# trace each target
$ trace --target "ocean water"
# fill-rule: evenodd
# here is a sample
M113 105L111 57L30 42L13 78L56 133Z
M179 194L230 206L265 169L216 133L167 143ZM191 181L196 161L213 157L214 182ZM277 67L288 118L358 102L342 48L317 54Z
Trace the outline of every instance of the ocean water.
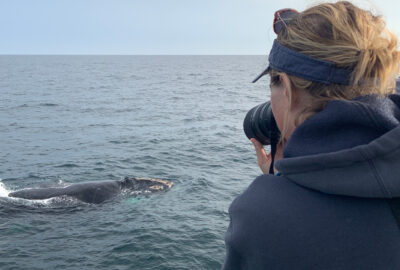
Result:
M245 114L250 108L267 100L269 94L267 78L254 85L249 82L265 67L266 57L260 56L0 56L0 269L218 269L222 266L225 254L224 235L229 223L228 208L233 199L244 190L260 172L253 147L244 135L242 124ZM119 180L127 176L153 177L171 180L176 184L169 192L133 197L122 195L98 205L88 204L68 198L56 198L38 201L7 198L8 192L22 188L55 186L86 181Z

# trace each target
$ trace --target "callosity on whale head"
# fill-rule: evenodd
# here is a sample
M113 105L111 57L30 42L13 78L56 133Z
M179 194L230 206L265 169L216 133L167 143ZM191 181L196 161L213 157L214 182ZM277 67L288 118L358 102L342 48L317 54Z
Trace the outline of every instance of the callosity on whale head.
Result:
M125 178L122 182L122 187L136 191L151 192L167 191L168 190L173 186L173 182L166 180L154 178L131 177L130 177L125 177Z

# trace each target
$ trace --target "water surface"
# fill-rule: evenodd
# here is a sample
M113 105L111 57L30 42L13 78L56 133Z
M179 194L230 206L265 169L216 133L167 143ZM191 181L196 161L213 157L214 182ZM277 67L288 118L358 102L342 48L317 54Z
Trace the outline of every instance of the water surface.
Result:
M250 108L267 100L267 78L254 85L249 82L264 68L266 58L259 56L0 56L0 179L0 269L220 269L225 255L224 234L229 223L228 208L232 200L245 189L259 173L252 144L245 137L242 128L243 117ZM156 177L171 180L176 184L169 192L147 196L132 197L123 195L99 205L85 204L69 198L59 198L41 201L33 201L6 198L9 191L29 187L55 186L88 181L121 179L126 176Z

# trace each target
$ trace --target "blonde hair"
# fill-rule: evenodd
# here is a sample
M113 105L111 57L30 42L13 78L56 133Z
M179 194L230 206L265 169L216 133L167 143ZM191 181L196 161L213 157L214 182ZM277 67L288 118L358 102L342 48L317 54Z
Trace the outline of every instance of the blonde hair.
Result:
M312 105L308 108L296 119L295 124L297 125L313 114L324 109L330 100L339 99L349 100L359 96L373 94L383 97L395 92L395 79L399 73L400 53L397 49L397 37L386 28L385 22L381 16L375 16L369 11L361 9L347 1L341 1L334 3L323 3L310 8L298 14L279 34L277 39L281 45L318 59L333 62L339 67L353 69L349 85L331 84L327 85L307 80L287 74L294 92L298 89L304 89L313 99ZM274 70L270 70L271 79L284 73Z

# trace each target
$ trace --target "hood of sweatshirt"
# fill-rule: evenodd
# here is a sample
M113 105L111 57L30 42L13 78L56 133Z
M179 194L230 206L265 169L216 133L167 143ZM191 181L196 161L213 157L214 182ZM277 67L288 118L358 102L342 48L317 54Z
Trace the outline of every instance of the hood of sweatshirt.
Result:
M276 161L275 166L285 177L302 186L322 192L330 194L369 198L391 198L400 197L400 95L390 95L389 97L381 98L374 96L363 96L350 101L336 100L329 102L324 110L310 117L297 128L288 141L284 150L283 159Z

